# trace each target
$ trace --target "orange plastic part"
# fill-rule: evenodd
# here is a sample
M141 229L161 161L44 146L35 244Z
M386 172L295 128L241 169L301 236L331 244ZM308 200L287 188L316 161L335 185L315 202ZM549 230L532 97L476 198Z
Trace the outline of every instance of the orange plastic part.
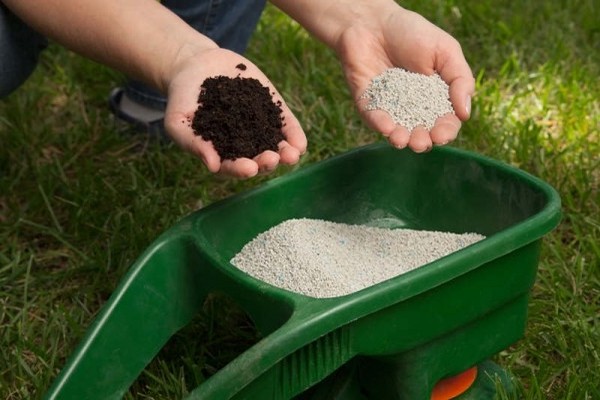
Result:
M431 400L448 400L456 397L468 390L475 380L477 376L477 367L473 367L457 375L446 378L441 380L434 386L431 397Z

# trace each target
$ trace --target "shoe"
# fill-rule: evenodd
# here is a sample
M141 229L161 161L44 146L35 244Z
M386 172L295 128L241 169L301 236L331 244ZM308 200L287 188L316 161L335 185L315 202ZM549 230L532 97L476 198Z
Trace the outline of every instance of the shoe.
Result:
M109 96L108 102L110 110L116 118L124 122L138 132L145 133L154 138L164 141L171 141L168 136L164 127L164 112L148 108L133 101L125 96L123 88L119 87L112 90Z

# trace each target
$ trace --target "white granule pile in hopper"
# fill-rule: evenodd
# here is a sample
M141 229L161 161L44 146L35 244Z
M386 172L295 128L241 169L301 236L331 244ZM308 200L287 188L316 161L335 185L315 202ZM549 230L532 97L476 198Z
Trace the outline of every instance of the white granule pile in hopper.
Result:
M244 246L240 252L230 260L233 265L252 276L277 287L316 298L335 297L352 293L409 271L449 254L485 238L481 235L472 233L458 234L445 232L379 228L362 225L352 225L315 219L289 219L260 234Z
M449 87L438 74L428 75L410 72L400 68L390 68L374 78L367 89L361 97L369 100L364 110L382 110L387 112L392 118L396 124L406 127L409 132L418 126L423 126L429 130L433 127L436 119L444 115L454 112L449 96Z

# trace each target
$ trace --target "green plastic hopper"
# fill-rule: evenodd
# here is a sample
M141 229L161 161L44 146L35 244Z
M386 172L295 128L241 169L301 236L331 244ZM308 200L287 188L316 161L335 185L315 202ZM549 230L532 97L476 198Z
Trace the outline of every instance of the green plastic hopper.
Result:
M231 197L193 213L165 232L141 255L119 285L48 392L47 399L119 399L173 334L190 322L210 292L224 292L233 298L253 319L263 338L190 393L187 399L394 399L429 400L436 382L479 365L477 380L461 398L484 399L494 397L494 382L500 380L510 387L510 379L488 359L524 336L529 292L535 280L542 237L559 223L561 202L555 190L539 179L503 163L456 148L442 147L425 154L397 150L382 142L362 147L272 180L255 189ZM488 238L420 268L341 298L316 299L285 291L251 277L232 266L228 261L258 234L287 219L303 217L382 227L481 233Z

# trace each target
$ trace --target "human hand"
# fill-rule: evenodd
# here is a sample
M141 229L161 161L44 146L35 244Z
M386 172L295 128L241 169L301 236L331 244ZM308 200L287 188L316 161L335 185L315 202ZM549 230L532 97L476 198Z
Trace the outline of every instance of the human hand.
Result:
M458 42L454 38L419 15L390 2L385 10L379 9L375 12L366 14L341 32L334 47L340 57L347 80L359 111L367 124L387 137L391 144L399 148L409 147L416 152L428 151L434 145L444 145L455 139L461 126L461 122L469 118L471 97L474 91L475 81ZM428 75L438 73L449 86L450 100L456 113L438 118L430 132L422 127L416 127L411 133L404 127L396 125L389 114L381 110L365 111L367 99L361 97L369 85L371 79L391 67L401 67L407 70Z
M167 85L168 101L165 116L165 127L170 136L180 147L201 158L210 171L221 175L239 178L247 178L274 170L278 164L295 164L306 149L306 137L298 121L277 91L267 78L254 64L236 53L220 48L212 48L185 58L178 67L174 69L173 77ZM220 75L233 78L239 75L245 78L255 78L273 94L273 102L281 101L282 114L284 125L281 131L286 139L279 143L277 152L269 150L263 152L252 159L246 158L239 158L235 160L222 160L212 143L195 134L190 124L198 107L198 98L201 86L206 78ZM243 71L235 67L242 62L247 68Z

